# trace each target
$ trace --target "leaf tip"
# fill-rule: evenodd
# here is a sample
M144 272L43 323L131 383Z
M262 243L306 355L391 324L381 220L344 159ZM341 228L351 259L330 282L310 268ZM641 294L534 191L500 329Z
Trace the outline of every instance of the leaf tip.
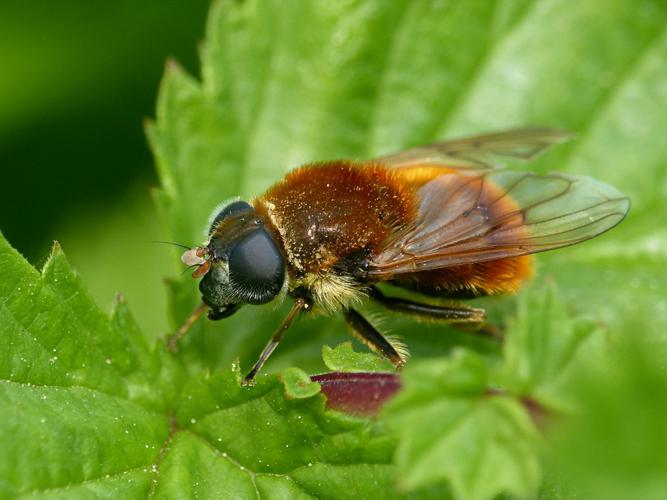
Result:
M52 244L50 252L42 268L41 272L43 276L46 276L57 264L61 263L69 267L69 265L62 247L58 240L54 240Z
M183 73L184 71L182 66L175 58L170 56L166 58L165 65L165 74L176 73Z
M47 263L49 259L64 257L64 252L62 247L59 241L57 240L53 240L48 258L47 259Z
M319 393L321 388L320 384L311 380L307 373L298 368L291 367L284 370L280 375L280 379L285 388L285 397L288 399L304 399L312 397Z
M361 353L355 352L350 341L346 341L333 348L325 344L322 349L322 357L324 362L328 369L334 372L394 372L394 367L390 362L379 356L374 353Z
M165 202L165 189L164 184L161 186L151 186L149 189L149 193L151 198L157 209L163 217L165 217L163 211L161 204Z
M143 118L142 122L144 133L148 139L151 143L151 147L155 146L152 144L154 137L154 132L155 122L154 118L148 116Z
M111 324L116 326L119 332L124 331L132 334L138 344L145 348L145 343L140 329L130 309L130 307L126 299L121 293L116 293L111 309L110 316Z

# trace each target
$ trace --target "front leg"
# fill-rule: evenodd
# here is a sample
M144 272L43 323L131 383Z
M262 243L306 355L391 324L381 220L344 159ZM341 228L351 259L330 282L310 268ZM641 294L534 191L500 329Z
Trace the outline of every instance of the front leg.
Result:
M310 302L303 298L297 298L292 306L290 311L263 350L259 358L251 370L244 378L242 382L243 385L252 385L255 377L266 361L274 351L289 327L299 312L306 310L310 308Z

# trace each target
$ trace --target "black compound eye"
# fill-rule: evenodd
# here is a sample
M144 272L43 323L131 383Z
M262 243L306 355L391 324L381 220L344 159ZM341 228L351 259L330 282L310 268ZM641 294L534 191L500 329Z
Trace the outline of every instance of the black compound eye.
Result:
M259 227L251 232L236 244L231 250L228 260L230 281L233 285L235 292L239 294L244 301L253 304L263 304L269 302L281 291L285 278L285 266L283 257L269 232L264 227Z
M212 221L209 230L209 237L216 225L221 221L232 215L248 211L252 211L254 210L252 206L246 202L239 200L226 205L223 209L218 212Z

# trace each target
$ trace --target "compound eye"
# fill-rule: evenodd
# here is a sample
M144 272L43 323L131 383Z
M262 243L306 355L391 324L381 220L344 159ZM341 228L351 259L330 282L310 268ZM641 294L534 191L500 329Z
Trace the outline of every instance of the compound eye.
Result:
M236 293L246 302L253 304L264 304L276 297L282 288L285 278L285 266L283 257L269 232L264 227L259 227L251 232L236 244L231 250L228 261L230 281Z
M225 219L230 216L243 212L250 211L254 210L252 206L246 202L240 200L231 203L227 205L222 209L218 212L211 222L209 229L209 236L212 234L214 229L219 222Z

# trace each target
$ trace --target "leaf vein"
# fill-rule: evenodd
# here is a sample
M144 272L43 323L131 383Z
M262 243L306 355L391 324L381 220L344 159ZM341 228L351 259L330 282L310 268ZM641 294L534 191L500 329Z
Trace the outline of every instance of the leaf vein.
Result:
M187 432L202 442L213 451L216 456L225 459L230 463L249 476L254 488L258 499L262 498L256 483L256 473L252 470L233 458L226 452L222 452L212 443L206 438L192 429L183 429L184 432Z
M399 16L399 23L393 31L388 46L382 65L375 89L374 102L371 108L371 116L367 123L366 156L370 156L371 152L368 149L372 143L371 138L377 125L380 106L384 90L387 85L392 66L392 59L396 56L398 43L402 37L406 28L406 20L410 18L409 11L420 3L418 2L411 2L409 3L404 3Z
M87 479L83 481L50 488L39 489L39 488L23 493L16 497L17 498L29 497L37 494L41 494L59 491L60 490L65 490L73 486L80 486L99 481L113 478L141 470L145 472L148 472L147 468L150 467L150 464L144 464L124 470Z
M613 84L605 91L589 113L591 119L586 121L585 125L578 134L578 139L568 154L565 159L564 164L569 164L583 148L583 146L605 110L613 104L615 99L633 80L634 75L636 74L635 70L643 65L651 54L651 52L667 32L667 25L665 25L654 34L639 50L637 54L632 58L619 75Z
M480 55L477 61L471 69L465 83L461 86L461 90L452 102L440 125L436 125L429 133L425 134L426 137L431 137L437 135L442 131L446 131L452 118L473 91L475 82L482 76L483 70L489 66L495 53L497 53L504 43L514 35L518 29L530 19L530 16L544 0L536 0L530 3L528 7L524 7L520 15L509 28L502 33L498 38L490 38L484 50Z
M38 384L26 382L21 382L5 379L0 379L0 384L15 385L33 389L38 388L42 388L58 390L78 389L95 394L101 394L109 398L127 403L143 411L152 416L159 417L168 417L165 414L147 409L142 405L128 398L126 398L97 389L77 384L67 385L58 385Z

